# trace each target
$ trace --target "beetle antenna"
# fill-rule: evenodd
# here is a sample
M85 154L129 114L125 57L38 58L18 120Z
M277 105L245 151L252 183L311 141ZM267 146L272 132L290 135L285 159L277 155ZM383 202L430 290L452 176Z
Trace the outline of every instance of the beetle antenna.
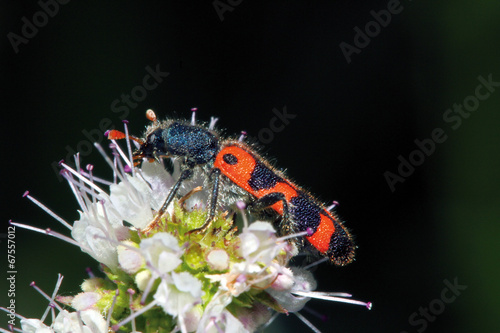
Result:
M105 132L105 137L106 135L109 140L114 140L125 139L127 136L125 133L117 130L112 129L114 130L109 130ZM134 141L135 141L141 145L145 142L141 139L131 135L128 135L129 140L130 139Z

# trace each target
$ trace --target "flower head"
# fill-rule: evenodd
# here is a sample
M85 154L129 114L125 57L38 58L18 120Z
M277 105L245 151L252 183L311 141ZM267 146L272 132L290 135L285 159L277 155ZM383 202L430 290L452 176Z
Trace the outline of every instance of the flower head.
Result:
M217 212L211 224L201 232L192 231L203 226L207 218L206 201L209 197L207 189L199 190L206 177L204 170L197 170L191 180L185 181L181 199L175 198L168 207L162 207L165 199L179 175L179 168L176 162L170 174L161 163L144 161L139 169L133 166L130 148L128 155L114 142L111 146L112 158L100 146L96 145L113 172L113 180L109 181L96 177L91 166L81 169L79 156L75 156L76 168L61 162L62 171L80 207L80 218L71 225L67 223L29 195L30 198L71 230L72 239L60 234L16 223L14 225L55 236L78 246L100 263L105 276L88 278L82 285L82 293L72 296L48 298L52 307L58 302L73 308L73 312L59 308L59 312L51 324L44 324L44 320L22 318L22 330L32 332L104 332L110 329L123 331L240 332L252 332L270 320L275 313L291 313L300 311L311 297L366 305L370 304L344 298L351 295L315 292L316 282L308 270L290 266L290 259L297 254L297 249L288 239L308 235L304 232L279 238L270 222L258 221L245 225L240 233L233 223L233 215L221 208Z

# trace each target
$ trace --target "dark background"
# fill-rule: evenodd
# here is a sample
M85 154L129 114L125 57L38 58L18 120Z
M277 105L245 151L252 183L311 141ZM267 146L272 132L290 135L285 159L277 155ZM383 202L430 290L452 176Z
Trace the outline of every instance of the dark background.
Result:
M229 135L245 130L254 137L271 123L274 107L297 116L263 148L290 177L326 202L340 201L338 211L354 234L359 247L355 263L341 269L324 264L315 271L320 290L352 292L354 298L374 302L372 312L357 306L311 300L308 307L330 318L325 323L306 311L301 312L323 332L487 332L499 331L499 240L499 121L500 91L493 92L456 130L443 120L444 111L475 93L479 75L500 82L499 14L500 2L491 0L471 4L467 1L402 1L403 9L347 63L339 45L343 42L354 45L355 27L362 29L375 18L369 11L386 9L389 1L304 1L242 2L219 17L211 1L194 5L176 1L69 1L16 53L6 35L11 32L20 35L24 16L32 23L34 14L42 9L35 1L1 1L1 35L2 185L1 226L4 233L9 219L70 233L22 196L25 189L70 222L78 218L77 205L68 186L58 180L51 164L67 155L69 150L88 149L86 130L99 140L99 123L106 118L119 128L124 117L130 121L131 132L139 135L147 123L143 112L150 107L161 117L191 117L190 107L199 107L198 119L207 120L214 115ZM33 280L50 294L59 272L65 276L61 293L77 293L87 266L96 268L96 263L79 249L54 238L18 229L16 233L16 301L18 313L28 317L41 317L47 302L28 285ZM429 139L435 128L442 128L448 137L392 192L383 173L397 173L400 154L406 159L417 147L413 140ZM171 74L132 109L112 110L111 103L142 83L147 67L156 68ZM412 325L409 318L422 307L437 306L447 279L468 287L427 324ZM307 328L293 315L280 317L269 331L307 332ZM6 245L2 242L1 304L6 306ZM107 170L96 150L82 158L84 163L96 164L96 170ZM5 328L6 317L2 315L0 325Z

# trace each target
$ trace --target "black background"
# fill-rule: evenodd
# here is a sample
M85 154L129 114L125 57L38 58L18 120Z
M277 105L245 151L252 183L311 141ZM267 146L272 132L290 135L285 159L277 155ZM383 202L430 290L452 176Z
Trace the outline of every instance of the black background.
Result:
M70 1L15 52L7 36L10 31L20 36L24 16L33 23L33 15L42 8L34 1L2 1L1 16L2 201L1 232L5 232L8 219L70 233L22 196L25 189L70 222L78 218L77 205L68 186L59 181L50 163L64 159L70 150L88 149L87 131L99 140L100 122L107 118L120 129L123 117L130 121L130 132L140 134L147 123L143 113L150 107L161 117L190 118L190 107L198 107L198 118L207 122L214 115L227 135L238 135L242 129L255 138L263 128L269 128L274 108L297 115L262 148L293 179L326 202L339 201L338 213L345 219L359 246L355 263L342 268L322 264L315 272L320 290L351 292L354 298L374 302L372 312L357 306L311 300L308 307L330 318L325 323L306 311L301 312L323 332L480 332L498 330L498 253L499 182L498 134L500 95L495 91L455 130L441 118L446 110L475 92L479 76L500 80L498 37L500 6L494 0L472 5L462 1L403 1L402 10L347 62L339 45L343 42L354 45L355 27L362 29L375 18L371 12L388 8L388 1L304 1L240 2L220 18L211 1L188 4L181 1ZM77 293L87 266L97 270L96 263L79 249L54 238L18 229L16 233L16 303L19 314L40 318L47 303L28 284L33 280L50 294L59 272L65 276L62 294ZM447 137L403 183L397 183L393 193L383 175L388 171L397 173L400 154L406 159L417 147L413 141L428 139L435 128L442 128ZM111 103L142 83L147 67L158 67L170 75L133 108L112 110ZM412 325L409 319L412 314L439 301L447 279L468 287L427 324ZM307 328L293 315L280 317L268 331L307 332ZM2 246L1 300L6 306L6 247ZM108 170L95 150L83 157L83 162L95 164L97 170Z

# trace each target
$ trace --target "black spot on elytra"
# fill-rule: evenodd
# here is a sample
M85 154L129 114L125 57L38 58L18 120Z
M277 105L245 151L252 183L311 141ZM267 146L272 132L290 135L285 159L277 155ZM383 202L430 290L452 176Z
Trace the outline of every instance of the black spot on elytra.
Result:
M269 189L274 187L279 182L283 182L283 179L275 174L272 170L265 166L262 162L256 161L255 167L248 182L251 188L256 191L262 189Z
M310 228L315 232L320 223L321 218L320 215L322 208L309 198L303 193L301 193L297 196L290 199L290 211L291 219L296 222L296 226L298 231L304 231Z
M224 162L230 165L234 165L238 163L238 161L237 157L232 154L227 153L229 154L224 154L223 157Z

